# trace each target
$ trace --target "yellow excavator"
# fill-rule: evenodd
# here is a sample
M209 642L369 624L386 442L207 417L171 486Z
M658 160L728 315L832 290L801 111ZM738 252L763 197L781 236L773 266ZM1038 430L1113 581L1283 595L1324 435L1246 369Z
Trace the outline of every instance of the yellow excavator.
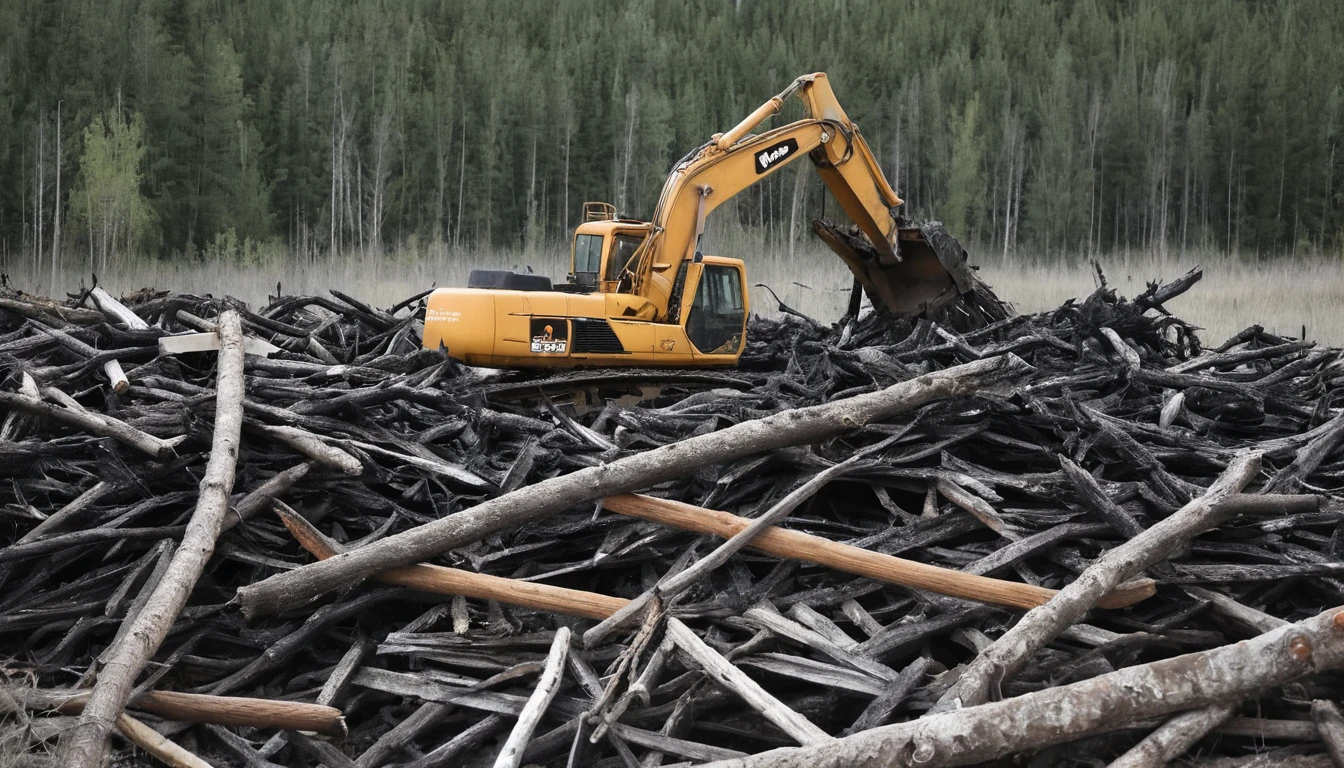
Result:
M429 295L422 344L430 349L445 347L450 357L475 366L517 368L600 366L693 367L735 365L744 347L748 309L747 283L743 260L705 254L699 249L707 215L736 194L806 155L857 228L849 232L819 222L815 230L855 275L854 311L860 286L874 304L904 318L932 312L974 289L975 281L960 245L939 226L916 227L899 218L894 209L903 203L883 175L867 143L836 100L825 73L802 76L727 132L713 137L677 163L664 184L651 222L620 218L610 203L584 203L584 220L575 230L568 282L553 286L545 276L473 269L466 288L441 288ZM757 134L749 134L795 94L805 104L806 118Z

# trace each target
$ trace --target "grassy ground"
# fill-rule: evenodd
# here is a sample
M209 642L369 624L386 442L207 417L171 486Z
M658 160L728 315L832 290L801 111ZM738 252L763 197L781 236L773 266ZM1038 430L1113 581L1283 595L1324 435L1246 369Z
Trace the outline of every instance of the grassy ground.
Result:
M1098 258L1112 286L1128 297L1143 291L1147 280L1175 278L1198 263L1204 267L1204 281L1168 307L1181 318L1204 328L1204 340L1215 343L1254 323L1281 335L1305 337L1336 346L1344 345L1344 261L1284 258L1257 263L1214 252L1186 252L1162 258L1146 253L1126 253ZM568 267L568 254L563 243L529 253L493 250L430 248L373 256L352 255L313 263L272 259L267 263L248 265L225 262L186 264L150 261L126 264L100 277L104 286L115 293L149 287L196 293L231 294L259 306L280 282L285 293L320 293L332 287L384 307L431 286L464 285L470 268L521 269L531 265L537 273L562 278ZM825 322L839 318L847 302L851 277L841 262L816 241L799 241L791 259L786 246L764 246L762 238L740 230L712 234L705 251L745 258L750 282L767 284L789 305ZM997 293L1025 313L1053 309L1069 298L1083 297L1095 288L1095 274L1086 256L1050 264L1000 256L978 256L972 248L972 260ZM14 283L28 291L49 292L47 274L40 279L22 268L10 270ZM771 314L776 305L765 290L753 286L751 300L754 311ZM76 291L87 273L68 272L58 276L56 291Z

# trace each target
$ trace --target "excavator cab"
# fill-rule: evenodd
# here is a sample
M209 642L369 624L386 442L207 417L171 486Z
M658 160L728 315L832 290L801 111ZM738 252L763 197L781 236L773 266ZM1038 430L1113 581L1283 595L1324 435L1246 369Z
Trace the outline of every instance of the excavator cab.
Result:
M650 227L648 223L636 220L618 218L611 204L589 202L584 205L584 221L575 230L569 279L574 289L580 291L614 292L622 290L622 281L632 258L648 237ZM627 278L624 288L628 289L630 283Z

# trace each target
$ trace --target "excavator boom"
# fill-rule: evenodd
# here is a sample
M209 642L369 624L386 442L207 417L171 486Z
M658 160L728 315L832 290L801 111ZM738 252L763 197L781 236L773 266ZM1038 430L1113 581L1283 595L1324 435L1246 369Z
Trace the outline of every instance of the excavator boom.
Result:
M936 253L916 227L901 228L894 209L903 203L884 176L866 141L837 101L824 72L802 76L728 132L716 136L678 163L666 180L652 220L654 235L646 242L632 268L634 289L657 305L659 318L666 318L679 266L695 255L708 213L737 194L806 155L811 160L827 187L867 241L867 245L823 235L823 239L846 264L875 303L903 316L916 315L950 302L969 287L969 277L962 253ZM796 95L804 102L808 117L753 136L749 132L780 110L786 99Z
M445 346L452 357L477 365L509 367L638 366L707 366L736 364L743 347L748 306L744 266L741 260L704 254L701 248L707 215L740 192L806 156L855 226L850 231L820 221L814 225L822 240L843 260L874 304L904 317L939 311L976 285L959 244L938 225L916 227L895 213L902 201L887 181L861 133L836 100L825 73L801 76L726 133L716 135L675 164L664 184L651 222L622 219L608 203L585 203L583 222L576 228L568 283L557 286L540 276L474 270L467 287L433 291L426 310L424 346ZM795 95L806 105L805 118L759 133L751 133Z

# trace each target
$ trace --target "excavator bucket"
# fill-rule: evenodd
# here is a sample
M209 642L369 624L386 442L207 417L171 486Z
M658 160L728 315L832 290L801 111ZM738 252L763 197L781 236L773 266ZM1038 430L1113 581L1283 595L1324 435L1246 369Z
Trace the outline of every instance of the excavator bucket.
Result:
M903 317L921 316L952 319L960 331L1011 316L1012 308L995 297L990 289L976 277L959 242L939 223L916 224L904 220L899 227L896 248L897 259L884 258L857 227L841 228L824 220L815 220L813 230L847 265L874 305Z

